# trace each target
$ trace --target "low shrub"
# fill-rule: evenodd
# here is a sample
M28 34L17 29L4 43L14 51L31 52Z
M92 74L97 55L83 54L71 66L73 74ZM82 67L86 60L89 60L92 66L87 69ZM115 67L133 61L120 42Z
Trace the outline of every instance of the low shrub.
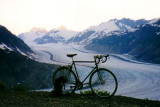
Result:
M107 91L103 91L95 90L95 91L98 95L105 96L107 95L108 96L111 94ZM92 94L94 93L90 90L86 90L88 91L80 91L80 94L88 94L86 95L91 94Z
M98 95L105 96L109 96L111 94L107 91L103 91L95 90L95 91Z
M80 94L88 94L86 95L91 94L92 94L94 93L90 90L86 90L88 91L80 91Z
M0 81L0 92L7 91L8 90L6 84L4 82Z
M13 90L16 91L29 91L29 89L23 85L19 84L21 85L13 86Z

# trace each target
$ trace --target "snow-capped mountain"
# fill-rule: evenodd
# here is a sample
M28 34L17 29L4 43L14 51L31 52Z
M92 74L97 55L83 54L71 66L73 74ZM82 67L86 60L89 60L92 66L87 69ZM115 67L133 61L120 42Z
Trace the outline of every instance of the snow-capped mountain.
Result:
M55 29L53 30L52 30L47 33L41 37L34 40L34 42L36 42L38 44L55 43L63 43L64 42L75 35L77 32L63 29L58 30L57 28L57 30Z
M33 54L33 52L28 45L25 44L22 40L18 38L5 28L6 27L0 26L0 49L5 50L14 51L20 53L24 55L26 55L31 56L29 55Z
M75 31L67 30L64 26L61 26L57 29L53 29L49 31L48 31L43 28L34 28L32 29L28 32L23 33L17 36L21 39L26 43L29 45L34 45L35 43L40 44L53 43L57 43L61 42L60 43L65 41L77 34L77 32Z
M87 44L91 42L92 40L93 39L99 37L108 36L113 33L117 33L121 32L119 33L129 30L134 30L135 27L142 24L147 23L148 21L143 19L139 20L133 20L125 18L124 18L120 20L114 19L113 19L107 22L103 23L101 23L101 24L97 26L93 26L79 33L67 41L67 43L73 43L71 42L81 44Z
M34 40L43 36L47 33L47 29L46 31L44 28L33 28L28 32L23 33L17 36L25 42L25 43L30 44L34 44L33 40L34 42Z
M100 25L91 27L88 29L93 30L97 32L101 32L102 31L106 33L106 34L113 31L125 30L129 30L135 28L136 26L149 22L143 19L137 20L133 20L126 18L124 18L120 20L116 19L112 19L109 21L105 23L101 23Z
M118 34L113 34L109 36L107 36L107 35L100 38L99 37L92 39L92 41L84 47L87 49L93 50L95 51L107 53L111 53L126 54L135 55L137 59L139 59L150 62L160 63L160 17L159 19L155 19L150 21L147 23L140 25L133 30L129 30L117 35Z

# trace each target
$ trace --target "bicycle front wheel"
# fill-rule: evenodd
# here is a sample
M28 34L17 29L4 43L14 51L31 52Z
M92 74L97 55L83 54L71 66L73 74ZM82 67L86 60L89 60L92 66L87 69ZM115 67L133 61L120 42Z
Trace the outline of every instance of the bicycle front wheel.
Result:
M93 93L100 97L102 97L109 98L113 96L117 90L118 84L117 80L114 74L109 70L104 68L101 68L97 70L92 73L89 81L89 84Z
M56 70L53 74L53 85L55 89L56 85L56 80L58 80L60 78L64 78L65 80L63 84L61 82L62 86L62 94L70 94L74 92L76 88L76 81L77 81L75 73L67 67L65 66L63 67L61 67Z

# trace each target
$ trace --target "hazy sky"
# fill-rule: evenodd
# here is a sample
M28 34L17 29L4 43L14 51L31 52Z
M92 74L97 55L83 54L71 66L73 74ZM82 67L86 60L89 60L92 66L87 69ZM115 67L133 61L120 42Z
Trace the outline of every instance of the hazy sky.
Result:
M63 25L67 27L68 29L73 30L80 31L85 29L91 26L97 25L103 22L107 22L108 20L116 18L119 19L124 18L139 19L143 18L148 19L159 18L160 16L160 0L0 0L0 25L6 26L11 32L17 35L23 32L29 31L31 28L36 27L43 27L47 29L48 30L59 27L59 26Z

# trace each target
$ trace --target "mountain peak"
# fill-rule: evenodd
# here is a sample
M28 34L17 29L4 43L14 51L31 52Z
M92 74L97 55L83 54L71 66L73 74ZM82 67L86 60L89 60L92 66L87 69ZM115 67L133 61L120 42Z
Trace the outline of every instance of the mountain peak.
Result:
M150 24L153 23L158 23L156 22L160 21L160 18L156 18L154 19L149 22Z
M50 31L63 30L67 30L67 28L63 25L59 26L58 28L54 28L51 30Z
M110 34L116 33L114 34L118 35L123 32L126 31L134 31L135 27L138 27L136 26L141 25L148 22L148 21L143 19L141 20L133 20L128 18L125 18L121 19L112 19L107 22L104 22L96 26L92 26L82 32L79 33L75 36L69 40L67 41L72 42L78 43L77 42L84 44L83 43L87 44L85 43L90 43L90 41L91 41L95 38L100 38L104 36L110 36Z
M38 27L40 28L37 27L35 27L31 29L30 32L47 32L47 30L46 29L42 27L43 28Z
M111 21L115 21L114 22L118 20L119 19L114 18L116 19L110 19L109 22Z
M63 25L62 25L56 29L60 30L67 30L67 28Z

